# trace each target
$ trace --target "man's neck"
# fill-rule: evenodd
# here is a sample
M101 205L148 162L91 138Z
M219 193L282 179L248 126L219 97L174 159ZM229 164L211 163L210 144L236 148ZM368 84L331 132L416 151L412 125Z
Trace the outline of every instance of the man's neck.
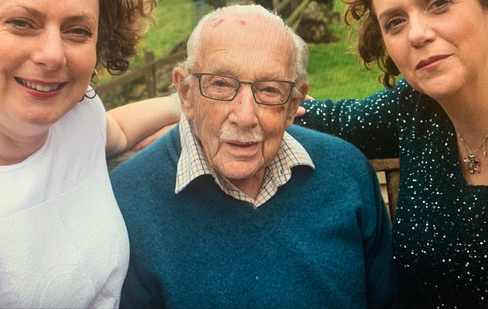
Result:
M267 168L260 171L254 175L249 178L243 179L228 179L230 183L231 183L241 191L250 197L255 200L257 197L263 185L265 174Z

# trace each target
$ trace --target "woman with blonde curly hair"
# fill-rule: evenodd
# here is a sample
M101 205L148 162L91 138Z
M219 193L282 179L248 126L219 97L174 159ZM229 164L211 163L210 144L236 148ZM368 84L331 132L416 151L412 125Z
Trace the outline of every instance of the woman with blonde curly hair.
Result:
M0 6L0 171L0 308L118 308L121 287L126 273L129 256L127 235L124 223L111 189L105 157L128 149L159 128L166 114L158 114L149 102L116 109L107 117L95 90L89 86L92 77L96 80L94 68L106 67L110 73L121 73L128 69L128 58L134 55L136 46L147 27L157 0L66 0L54 2L49 0L1 0Z
M411 298L403 304L411 308L488 308L488 246L488 231L486 227L488 208L488 158L486 154L488 135L488 93L485 89L488 81L488 0L355 0L350 2L345 17L346 21L357 26L359 37L357 48L366 65L377 64L384 70L383 83L388 88L363 100L317 101L306 101L302 104L307 110L305 116L297 120L299 124L339 136L353 143L371 159L394 157L400 157L400 189L394 225L394 248L403 292ZM405 77L396 83L395 78L401 73Z

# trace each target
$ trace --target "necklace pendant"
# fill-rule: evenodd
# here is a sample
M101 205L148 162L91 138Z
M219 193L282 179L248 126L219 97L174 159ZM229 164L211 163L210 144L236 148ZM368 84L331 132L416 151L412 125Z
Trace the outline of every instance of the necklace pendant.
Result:
M481 171L479 164L479 161L475 159L474 154L468 154L468 156L467 157L463 157L463 160L466 164L467 162L467 169L470 174L474 174L475 172L480 173Z

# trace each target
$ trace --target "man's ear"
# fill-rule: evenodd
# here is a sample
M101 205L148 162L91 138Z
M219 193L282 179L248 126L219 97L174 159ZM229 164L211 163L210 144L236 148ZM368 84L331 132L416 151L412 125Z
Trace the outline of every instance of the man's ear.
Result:
M182 68L177 67L172 70L172 77L175 88L178 93L180 100L181 108L187 119L193 119L194 113L193 103L191 99L190 84L185 80L190 74Z
M301 102L304 100L309 88L309 87L308 83L300 83L295 86L295 88L297 88L300 93L300 95L295 96L294 97L292 93L292 98L290 104L290 108L288 112L286 126L287 127L291 126L298 108L299 107ZM292 90L295 91L297 90Z

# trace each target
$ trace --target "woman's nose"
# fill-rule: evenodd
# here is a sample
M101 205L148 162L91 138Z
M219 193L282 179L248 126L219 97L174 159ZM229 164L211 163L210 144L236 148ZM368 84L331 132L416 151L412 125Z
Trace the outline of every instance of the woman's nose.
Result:
M55 70L62 66L66 65L65 45L59 30L52 30L46 29L38 38L37 46L32 53L31 58L34 63L45 66L46 69L51 70Z
M408 32L409 37L410 45L414 47L423 47L426 43L434 41L435 37L435 32L430 25L428 18L429 17L421 16L410 17L409 23L409 27Z

